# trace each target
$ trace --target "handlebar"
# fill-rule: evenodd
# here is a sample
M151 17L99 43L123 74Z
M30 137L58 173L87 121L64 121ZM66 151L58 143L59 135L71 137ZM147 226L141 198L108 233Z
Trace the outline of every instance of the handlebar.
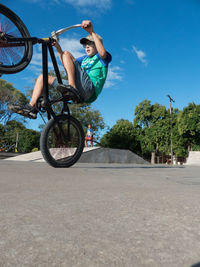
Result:
M60 35L69 30L72 29L76 28L81 27L81 24L77 24L59 30L57 31L53 31L51 34L51 38L40 38L34 37L30 37L18 38L0 31L0 47L11 47L22 46L24 45L24 41L31 41L32 43L33 44L45 42L52 41L51 39L52 38L54 40L59 41L59 35ZM16 42L18 43L15 43Z
M77 25L73 25L66 28L61 29L57 31L53 31L51 34L51 37L57 41L59 41L59 35L60 35L69 30L72 29L76 28L81 27L81 24L75 24Z

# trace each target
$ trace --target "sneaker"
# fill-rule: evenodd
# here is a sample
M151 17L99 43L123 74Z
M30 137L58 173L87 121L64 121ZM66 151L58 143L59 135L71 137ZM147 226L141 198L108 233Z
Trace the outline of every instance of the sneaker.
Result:
M14 112L18 114L32 119L36 119L37 117L37 112L36 108L30 105L31 104L22 105L18 105L12 104L8 106L9 109Z
M66 97L67 100L71 100L75 102L80 103L81 101L83 102L79 92L78 91L78 90L70 85L57 84L59 85L55 88L65 97Z

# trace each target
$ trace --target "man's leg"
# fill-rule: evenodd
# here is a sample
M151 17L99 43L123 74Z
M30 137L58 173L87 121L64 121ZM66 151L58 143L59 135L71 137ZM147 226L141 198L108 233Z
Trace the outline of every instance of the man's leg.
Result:
M37 110L35 107L37 100L41 95L43 91L43 75L39 75L38 79L36 81L33 92L31 100L29 104L22 105L16 104L11 104L9 105L9 109L14 112L23 116L35 119L37 118ZM55 78L51 76L48 76L48 81L49 85L52 84Z
M68 81L69 85L70 85L75 88L76 88L75 79L75 68L74 63L75 59L70 52L66 51L63 54L63 64L68 76Z
M38 98L42 95L43 89L43 75L41 75L43 74L39 75L37 79L34 87L33 92L30 103L30 105L34 107L36 103ZM48 76L48 83L50 86L53 82L55 78L56 77L50 76Z
M91 138L90 144L92 148L93 146L93 140Z

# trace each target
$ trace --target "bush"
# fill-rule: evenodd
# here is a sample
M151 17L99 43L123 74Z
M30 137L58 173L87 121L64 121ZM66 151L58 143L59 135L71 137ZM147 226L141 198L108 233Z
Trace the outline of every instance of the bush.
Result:
M34 148L33 147L32 152L36 152L40 149L37 148Z

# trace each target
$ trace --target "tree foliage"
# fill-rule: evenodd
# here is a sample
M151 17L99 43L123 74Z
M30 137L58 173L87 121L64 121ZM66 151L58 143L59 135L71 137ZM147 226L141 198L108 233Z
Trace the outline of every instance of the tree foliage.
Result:
M9 120L10 120L13 114L8 108L8 105L12 103L19 104L24 104L28 102L28 100L24 94L15 88L14 88L12 84L7 82L6 80L0 79L0 120L3 124L4 123Z
M105 147L108 147L122 149L128 149L138 154L140 154L141 153L140 144L137 137L137 133L135 128L134 128L132 123L127 120L121 119L122 120L118 120L116 124L111 128L109 132L108 132L102 137L101 141L101 145Z
M184 110L180 112L177 119L178 125L178 131L180 135L184 138L186 146L187 146L188 150L190 150L195 147L199 147L200 143L200 105L196 105L195 103L189 103L188 106L183 109Z
M200 106L193 103L191 103L181 111L174 109L171 115L170 110L163 106L157 103L153 104L148 100L144 100L136 106L134 115L135 115L133 123L125 120L120 120L102 137L101 142L105 147L122 148L129 149L145 158L150 159L152 151L158 154L164 154L169 155L170 151L171 139L173 146L173 152L178 156L187 156L188 150L200 150Z
M31 152L34 148L38 148L39 151L40 143L40 133L34 130L28 129L24 129L24 130L20 132L19 137L19 141L18 139L19 145L18 150L21 152Z
M144 155L149 154L153 151L158 152L164 152L168 151L170 142L170 120L169 111L166 110L166 107L156 103L152 105L149 100L145 100L136 106L134 115L135 115L134 123L134 127L138 128L138 133L140 137L141 144L142 150Z
M28 129L21 123L15 120L11 120L13 121L8 121L4 126L0 124L0 147L3 147L8 148L12 146L12 149L9 151L15 151L15 144L18 143L18 147L17 148L18 152L23 152L23 153L27 152L31 152L33 148L39 148L40 133L36 131Z

